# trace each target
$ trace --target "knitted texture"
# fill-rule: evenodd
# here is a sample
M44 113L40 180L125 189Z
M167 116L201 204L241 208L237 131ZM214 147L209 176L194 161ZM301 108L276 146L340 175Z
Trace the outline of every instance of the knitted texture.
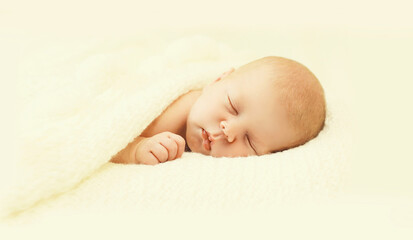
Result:
M94 209L99 211L118 209L129 211L165 210L216 209L231 209L258 206L267 207L281 202L322 197L337 193L346 156L347 135L340 102L327 99L329 109L325 128L318 137L303 146L283 152L258 157L236 158L215 158L195 153L185 153L181 159L153 166L137 165L119 165L108 162L111 158L137 136L176 98L192 89L200 89L232 66L237 67L255 59L252 54L235 53L226 45L206 36L194 36L176 40L167 46L159 55L145 56L140 55L144 46L137 45L109 50L95 42L60 51L52 50L27 60L20 73L20 88L24 98L24 105L19 124L20 130L21 153L17 163L15 176L2 200L4 216L25 216L30 219L66 209L84 211Z

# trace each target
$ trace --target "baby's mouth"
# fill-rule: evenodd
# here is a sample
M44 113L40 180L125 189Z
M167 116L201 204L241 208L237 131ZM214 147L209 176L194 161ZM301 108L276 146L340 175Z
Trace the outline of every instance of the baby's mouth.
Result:
M206 130L202 129L202 136L203 140L202 144L204 148L208 151L212 150L211 149L211 141L209 139L209 134Z

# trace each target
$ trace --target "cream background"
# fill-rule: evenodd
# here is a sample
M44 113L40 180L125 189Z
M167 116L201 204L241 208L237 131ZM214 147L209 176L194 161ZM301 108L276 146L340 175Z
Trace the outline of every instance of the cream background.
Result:
M92 37L104 37L110 39L123 39L141 37L159 42L160 46L177 37L196 33L209 34L225 41L237 40L238 47L245 48L251 39L269 41L276 39L296 48L279 49L278 53L288 56L300 56L300 49L315 49L324 43L329 52L314 53L313 59L308 59L309 52L302 54L302 61L317 74L317 63L325 57L337 56L331 71L341 71L344 75L336 82L348 94L349 114L354 120L354 150L344 192L335 202L306 206L281 208L272 212L258 211L254 213L226 215L219 219L215 215L195 216L148 216L140 223L127 223L128 214L119 216L115 213L113 219L91 224L84 220L71 228L83 230L86 235L116 236L118 232L104 234L110 225L123 234L151 235L167 237L183 234L183 237L198 236L209 238L216 236L224 237L283 236L355 237L359 238L376 237L403 239L413 235L413 178L411 174L413 167L411 151L412 119L411 106L413 38L413 18L410 13L413 4L408 1L334 1L257 1L242 3L238 1L213 2L177 1L155 1L151 2L121 1L102 3L98 1L58 3L54 1L19 1L0 5L0 52L2 97L1 105L3 113L2 134L3 160L11 159L18 151L13 151L13 115L18 113L13 105L18 104L13 82L17 69L18 61L33 44L56 44L62 41L79 41ZM60 219L52 226L28 226L25 232L20 232L21 236L41 235L47 233L58 236L66 228ZM3 183L12 175L12 170L2 173ZM253 46L255 51L266 53L262 46ZM290 43L291 35L297 36L295 43ZM72 231L64 236L73 236L78 231ZM15 233L13 229L6 229L10 234ZM136 225L143 226L135 230Z

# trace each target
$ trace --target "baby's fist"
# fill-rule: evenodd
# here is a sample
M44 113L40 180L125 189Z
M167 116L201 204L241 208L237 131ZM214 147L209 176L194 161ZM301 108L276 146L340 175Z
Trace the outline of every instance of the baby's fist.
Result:
M153 165L176 159L182 156L185 149L185 142L184 138L179 135L169 132L163 132L150 137L145 139L140 142L136 150L135 155L137 162L143 164Z

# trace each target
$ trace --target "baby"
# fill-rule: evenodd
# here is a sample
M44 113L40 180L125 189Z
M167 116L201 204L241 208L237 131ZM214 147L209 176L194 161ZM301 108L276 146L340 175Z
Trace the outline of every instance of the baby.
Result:
M303 144L317 136L324 125L326 110L323 88L313 73L300 63L286 58L269 56L254 61L242 66L236 71L233 67L203 89L191 91L178 98L133 141L110 160L115 163L134 163L154 165L179 158L185 150L199 153L216 157L235 157L266 154L286 150Z

